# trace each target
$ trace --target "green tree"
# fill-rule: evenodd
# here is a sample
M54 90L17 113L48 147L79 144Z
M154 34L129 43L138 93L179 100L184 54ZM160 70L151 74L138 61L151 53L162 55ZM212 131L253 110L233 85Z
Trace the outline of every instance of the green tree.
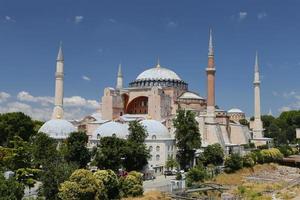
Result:
M40 195L45 197L47 199L53 199L55 200L60 198L58 198L59 186L60 184L67 180L77 167L75 164L69 163L60 158L55 159L57 160L48 163L47 165L43 166L43 171L42 169L40 180L43 184L40 193Z
M120 185L119 180L116 174L111 170L99 170L94 173L96 180L100 180L104 185L105 187L106 195L107 199L120 199Z
M125 177L122 177L121 180L122 196L125 197L135 197L143 195L143 189L142 180L141 182L142 177L140 173L139 174L135 173L131 174L129 174Z
M67 150L66 159L68 161L75 162L80 168L84 168L90 160L91 159L89 150L88 150L86 146L88 141L88 136L83 132L74 132L70 134L71 135L67 138L66 143Z
M22 183L26 186L30 188L34 187L34 185L36 182L39 175L40 171L39 169L25 168L21 168L16 171L16 180Z
M234 172L242 168L243 166L243 162L242 157L238 154L231 154L225 161L225 167L228 172Z
M246 154L248 155L243 156L242 160L243 158L243 167L251 167L252 168L255 164L255 162L250 154Z
M23 198L24 192L24 185L21 183L20 183L13 178L5 179L2 172L0 174L0 199L3 200L20 200Z
M178 168L179 166L178 162L176 161L177 160L171 157L169 157L166 162L165 165L166 168L169 169Z
M70 177L69 180L61 184L59 191L59 197L63 200L88 200L101 199L105 199L105 190L103 182L99 180L96 180L96 178L93 174L93 173L88 170L83 169L79 169L75 171L74 171Z
M9 145L9 141L13 139L15 137L13 136L18 136L22 138L23 140L28 141L30 137L36 133L34 129L34 124L30 117L20 112L17 112L13 113L9 113L1 114L0 117L0 144L1 146L5 146Z
M194 167L189 170L186 176L187 184L189 187L193 185L195 183L203 182L207 177L208 179L208 174L204 167L200 165L198 165Z
M123 164L122 158L124 158L124 148L126 145L126 140L115 137L102 137L98 146L96 154L94 159L93 162L99 169L111 169L114 171L118 171L122 166L122 162Z
M219 165L223 164L224 157L224 153L223 149L220 144L216 143L216 144L209 145L205 148L203 153L204 159L204 165L207 166L208 164L212 164L216 166Z
M55 139L51 138L47 135L44 133L39 133L34 137L33 142L32 149L33 161L38 167L41 165L46 165L53 162L59 157L57 149L57 141L56 143Z
M241 125L248 126L249 128L249 123L246 119L243 119L239 120L239 122Z
M195 118L195 114L191 111L186 111L181 109L177 111L176 117L173 121L173 124L175 128L175 132L176 144L179 150L178 149L177 155L181 168L185 169L186 170L192 165L195 155L195 150L201 147L201 139L199 130L198 123Z
M31 152L31 145L18 136L14 136L13 140L10 141L11 150L11 154L8 154L6 158L7 168L11 169L11 170L15 171L20 168L30 168L31 166L32 155Z
M133 121L129 123L129 134L128 138L126 142L126 146L124 150L125 154L124 157L125 157L123 166L129 171L136 170L140 171L141 170L147 165L148 161L147 161L150 157L150 152L144 142L148 134L146 130L140 123L136 121Z

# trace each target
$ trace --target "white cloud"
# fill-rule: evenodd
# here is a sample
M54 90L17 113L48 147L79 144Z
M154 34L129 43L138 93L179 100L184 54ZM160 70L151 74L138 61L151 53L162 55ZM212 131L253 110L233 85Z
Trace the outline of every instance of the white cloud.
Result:
M15 22L17 21L10 16L5 16L4 19L5 22Z
M40 103L44 106L46 106L50 104L53 104L54 99L53 97L45 96L39 96L35 97L33 96L29 93L25 91L20 91L22 92L19 92L17 96L18 100L28 102L36 102Z
M174 28L178 26L178 23L177 23L173 21L169 21L167 24L167 27Z
M283 112L292 110L293 109L289 106L284 106L278 109L279 112Z
M245 19L247 17L248 13L243 11L239 12L239 21L241 21Z
M257 14L257 18L260 20L266 17L267 17L267 13L266 12L262 12Z
M82 16L75 16L74 19L74 23L78 24L81 23L84 19L84 17Z
M4 92L0 92L0 103L7 101L11 96L9 93Z
M67 107L75 107L79 106L88 108L97 109L99 107L99 103L97 101L93 100L88 100L82 97L78 96L74 96L70 97L64 98L64 105Z
M83 75L82 78L83 80L90 81L91 79L87 76Z

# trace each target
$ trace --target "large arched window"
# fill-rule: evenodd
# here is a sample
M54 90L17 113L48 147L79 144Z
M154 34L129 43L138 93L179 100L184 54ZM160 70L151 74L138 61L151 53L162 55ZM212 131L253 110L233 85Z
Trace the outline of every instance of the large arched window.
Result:
M149 150L150 152L154 149L153 148L152 146L149 146Z
M152 135L152 140L156 140L156 135Z

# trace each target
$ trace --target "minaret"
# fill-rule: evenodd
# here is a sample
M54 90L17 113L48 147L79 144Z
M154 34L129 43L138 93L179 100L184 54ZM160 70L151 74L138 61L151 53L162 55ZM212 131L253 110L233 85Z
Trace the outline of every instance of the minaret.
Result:
M214 61L214 51L212 41L212 30L210 29L209 35L209 39L208 58L208 65L206 69L207 77L207 116L210 122L214 122L215 116L215 73L216 71Z
M254 87L254 115L253 134L253 139L259 138L263 138L263 128L261 119L260 100L260 82L259 69L258 60L258 56L257 52L256 52L254 76L254 83L253 81Z
M123 88L123 77L122 72L121 65L120 63L118 69L117 80L116 89L120 89L119 90Z
M63 107L63 88L64 70L64 59L62 47L62 43L60 43L59 51L58 54L56 62L55 85L55 97L54 108L52 116L52 119L62 119L64 114Z

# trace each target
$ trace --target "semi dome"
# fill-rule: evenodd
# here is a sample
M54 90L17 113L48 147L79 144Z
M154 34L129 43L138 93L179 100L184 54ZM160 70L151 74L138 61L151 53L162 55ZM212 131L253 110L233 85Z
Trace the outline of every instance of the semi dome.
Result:
M228 109L228 113L245 113L243 111L237 108L233 108L229 110Z
M187 91L189 92L185 92L178 98L181 99L191 99L204 100L204 98L193 92Z
M128 134L128 125L119 123L117 122L112 121L105 123L101 125L94 131L92 135L92 139L98 139L101 137L108 137L115 136L119 138L123 138L123 139L127 138Z
M168 129L160 122L156 120L142 120L140 123L144 126L148 133L148 138L146 139L166 139L171 138L171 134L170 136Z
M60 119L52 119L43 124L41 128L40 128L38 132L41 132L46 134L50 137L56 139L66 139L70 134L71 133L77 131L77 130L71 123L66 120Z
M147 70L146 70L137 76L136 80L177 80L181 81L181 78L173 71L169 69L161 67L159 64L155 67L151 68Z

